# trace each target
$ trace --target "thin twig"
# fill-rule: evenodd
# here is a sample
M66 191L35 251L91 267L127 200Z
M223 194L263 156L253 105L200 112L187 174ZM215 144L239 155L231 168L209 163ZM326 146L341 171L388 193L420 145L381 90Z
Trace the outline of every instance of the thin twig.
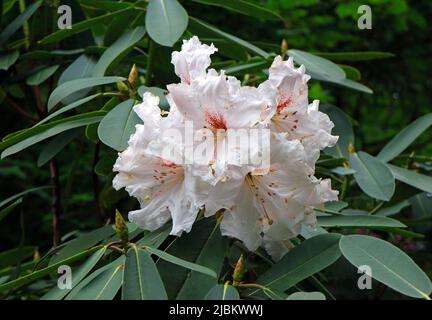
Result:
M53 187L52 190L52 210L53 218L52 222L53 230L53 246L56 247L60 244L60 224L61 204L60 199L61 201L60 195L61 197L60 190L60 182L57 163L55 159L52 159L49 164L50 170L50 174Z
M37 118L30 113L26 111L15 102L11 99L7 97L5 100L7 104L15 110L20 114L25 117L32 120L37 121Z
M96 211L95 209L96 216L96 220L99 225L102 225L103 221L103 217L100 204L99 185L99 179L98 175L95 171L96 166L99 160L100 144L100 142L97 142L95 146L93 161L92 168L92 174L93 192L95 201Z

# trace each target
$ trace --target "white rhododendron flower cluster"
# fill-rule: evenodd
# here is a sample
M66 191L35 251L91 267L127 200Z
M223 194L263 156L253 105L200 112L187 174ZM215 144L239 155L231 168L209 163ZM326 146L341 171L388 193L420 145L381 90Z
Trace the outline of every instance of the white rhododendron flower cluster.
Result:
M315 163L322 149L334 145L338 137L330 135L333 124L325 113L318 111L318 100L309 104L307 83L309 76L305 74L305 66L295 67L291 58L285 61L279 56L275 58L269 70L269 78L258 87L242 86L239 80L212 69L208 69L211 63L210 55L218 50L212 45L202 44L196 36L183 43L181 51L172 53L172 62L181 82L167 86L170 110L167 114L159 109L159 98L148 92L144 94L142 103L134 106L134 110L144 123L136 126L136 132L130 137L128 149L120 153L113 170L118 172L113 182L115 189L125 188L128 193L139 201L140 209L129 213L129 219L141 227L153 231L172 219L172 235L180 235L190 231L199 211L205 208L205 217L211 216L217 213L222 215L220 226L222 234L239 239L252 251L261 246L276 260L283 256L291 246L290 239L299 235L302 223L314 227L317 221L312 208L321 207L327 201L337 200L337 191L332 190L330 180L317 179L314 175ZM252 129L269 130L269 162L266 167L248 163L244 164L219 161L232 156L220 151L213 153L214 158L206 162L180 161L178 157L166 155L166 148L182 153L187 144L184 139L163 135L170 130L183 130L189 120L193 122L194 130L205 129L215 132L217 137L224 141L225 133L231 130ZM259 151L247 144L240 145L234 157L247 152L258 155Z

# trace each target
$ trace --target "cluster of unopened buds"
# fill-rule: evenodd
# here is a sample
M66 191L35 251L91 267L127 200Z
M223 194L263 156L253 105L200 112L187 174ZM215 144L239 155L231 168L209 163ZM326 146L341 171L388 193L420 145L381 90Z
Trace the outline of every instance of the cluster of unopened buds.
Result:
M315 227L316 219L313 209L329 201L337 200L337 191L332 190L330 180L317 179L314 175L316 162L321 150L336 143L337 137L330 134L333 124L327 115L318 110L318 100L309 104L307 82L309 78L303 66L296 68L291 58L285 61L279 55L275 58L269 70L269 78L257 87L243 86L236 78L209 68L211 61L210 56L218 50L212 45L202 44L196 36L183 43L181 51L172 53L172 62L181 81L167 86L168 92L166 97L170 106L169 112L165 112L159 108L159 98L148 92L144 94L142 103L134 106L134 110L144 123L136 126L136 132L130 137L128 149L120 153L113 170L118 172L113 182L115 189L125 188L129 194L139 200L140 209L129 213L129 220L147 230L154 231L172 219L171 234L179 236L191 230L199 212L204 212L205 218L220 213L220 228L223 235L240 239L252 252L261 246L277 261L292 247L290 240L298 235L303 224Z

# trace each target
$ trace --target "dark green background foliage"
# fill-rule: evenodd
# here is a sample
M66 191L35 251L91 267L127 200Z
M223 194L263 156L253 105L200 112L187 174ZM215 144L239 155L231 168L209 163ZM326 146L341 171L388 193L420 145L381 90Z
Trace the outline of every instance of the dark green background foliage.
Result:
M431 242L432 224L432 177L431 115L415 120L431 112L432 1L384 0L357 1L321 0L247 0L237 1L179 0L189 16L188 27L180 35L157 35L163 29L146 20L148 1L99 1L95 0L45 1L2 0L0 28L0 130L2 159L0 165L0 298L37 299L49 292L44 298L62 298L67 294L56 291L57 262L64 260L81 267L82 282L65 298L122 298L126 299L201 298L215 298L223 298L223 286L215 286L232 280L234 267L242 253L245 259L244 281L265 286L264 290L229 287L229 298L252 296L276 299L297 291L321 291L329 299L396 299L425 296L411 291L386 274L374 276L373 289L360 291L356 285L359 274L354 266L370 261L364 256L358 261L352 254L364 246L379 257L391 256L407 270L396 270L421 292L430 295L430 282L402 252L377 239L386 240L408 253L428 276L432 276ZM248 84L257 85L268 76L263 72L276 54L292 55L298 63L310 53L332 61L345 71L347 78L367 86L355 91L330 79L319 79L319 72L326 68L326 59L309 82L310 99L321 99L322 110L336 123L335 134L342 136L337 149L325 150L317 164L317 177L331 177L344 202L329 204L318 221L331 235L318 235L304 231L297 239L298 246L276 265L262 252L250 253L237 241L221 237L215 219L198 221L190 234L178 239L168 236L168 227L153 233L144 233L128 223L130 247L121 242L116 249L105 245L118 239L113 226L116 208L125 216L128 211L137 208L137 202L123 191L115 192L111 186L113 165L118 151L124 149L124 141L113 141L96 122L129 97L138 99L146 90L161 94L167 84L178 81L170 62L171 52L180 49L181 41L197 34L204 43L214 42L219 51L213 60L213 67L226 70ZM63 132L14 153L8 149L37 133L45 132L52 122L73 115L91 116L94 123ZM55 88L70 80L97 76L124 77L61 98L62 103L50 105L48 99ZM96 93L103 93L37 128L14 136L9 134L31 127L63 106ZM71 5L73 14L73 36L57 28L59 3ZM357 8L363 4L372 6L373 30L359 30ZM6 40L6 32L31 5L35 8ZM126 79L134 63L139 73L136 86L130 85ZM8 203L1 202L11 196L39 186L48 186L25 194ZM74 28L87 20L90 24L79 33ZM296 274L296 263L309 265ZM171 14L182 17L182 9L174 8ZM61 216L59 226L52 222L54 214ZM98 292L101 284L107 284L108 292ZM94 23L90 20L109 14L107 18ZM276 283L270 281L278 274L285 275ZM396 137L400 131L415 121L414 125ZM53 244L66 244L52 252ZM365 179L364 167L373 175ZM117 252L129 248L126 256ZM138 284L138 272L145 281ZM126 269L123 277L118 263ZM104 68L99 61L109 59ZM122 90L115 82L123 82Z

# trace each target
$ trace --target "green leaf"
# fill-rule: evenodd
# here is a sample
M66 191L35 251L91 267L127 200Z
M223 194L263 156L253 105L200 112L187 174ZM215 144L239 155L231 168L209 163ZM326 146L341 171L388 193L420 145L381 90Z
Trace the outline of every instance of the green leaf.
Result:
M379 216L365 215L335 215L331 216L322 216L317 218L318 222L321 227L360 227L364 228L383 227L406 227L405 225L398 221L394 219Z
M21 60L30 60L46 58L60 57L77 55L84 52L84 49L73 49L69 50L54 50L50 51L44 50L35 50L25 53L21 55Z
M55 65L43 69L33 74L27 78L26 83L27 85L34 86L38 86L49 78L56 72L59 67L59 65Z
M322 270L335 262L340 257L339 242L341 235L329 233L315 236L308 239L295 247L290 251L278 262L260 276L258 278L256 282L268 288L283 292L305 279ZM259 292L259 288L255 290L251 290L248 294L250 296Z
M225 73L225 74L230 75L241 75L243 74L261 70L266 68L270 64L266 61L264 60L261 60L253 62L239 64L226 68Z
M5 206L22 197L30 193L41 190L51 188L50 186L42 186L40 187L32 188L14 195L2 201L0 201L0 208Z
M114 234L115 232L111 225L107 225L87 233L69 242L51 258L49 263L50 265L58 263L58 262L76 254L100 243L100 242Z
M364 152L361 151L350 155L350 166L355 170L354 177L360 188L368 195L374 198L386 201L390 200L394 193L395 187L395 182L393 174L387 166L380 160Z
M345 71L336 64L328 60L300 50L293 49L288 51L289 56L293 57L295 62L298 64L303 64L306 68L306 73L310 74L314 79L320 80L324 80L339 81L345 79Z
M221 270L227 250L228 240L226 237L222 237L219 226L217 223L213 230L203 245L201 251L195 260L197 264L204 266L212 270L215 270L218 275ZM217 279L213 278L201 273L192 271L188 273L184 282L179 289L176 299L185 300L203 299L208 292L208 290L217 284Z
M384 147L376 157L385 162L391 161L393 159L401 153L419 136L427 129L432 125L432 113L423 116L417 119L401 131L388 143Z
M339 64L339 68L340 66L344 71L346 75L347 79L356 80L354 81L359 80L361 79L361 75L360 71L356 68L352 67L353 66Z
M80 299L81 291L86 288L89 284L104 272L110 269L112 269L118 267L123 267L125 262L125 257L126 256L122 255L113 261L97 269L84 278L83 280L74 287L66 297L65 300L78 300Z
M120 288L122 284L122 278L123 274L122 270L124 267L124 262L113 264L101 272L96 274L96 276L91 278L89 282L85 281L83 286L76 287L77 291L69 299L69 295L66 299L79 300L112 300L115 296ZM74 292L72 290L71 294Z
M118 39L107 49L105 51L95 66L93 70L93 77L100 77L104 76L109 67L115 62L115 60L142 39L145 34L145 29L141 26L126 32Z
M407 200L405 200L393 206L383 208L377 211L374 215L376 216L380 216L385 217L398 214L401 210L411 205L409 201Z
M15 265L19 262L27 258L31 258L37 248L38 247L30 246L24 246L12 249L2 252L0 252L0 270L9 266L11 266Z
M39 142L49 138L65 131L101 121L106 112L96 111L67 118L57 121L55 125L54 122L29 129L19 135L0 143L0 150L3 145L11 144L11 140L21 139L24 136L30 136L22 140L3 151L1 155L1 159L7 157L23 150Z
M17 50L6 53L0 54L0 70L4 70L6 71L15 63L19 56L19 52L20 51Z
M82 54L67 67L60 76L58 82L58 86L72 80L80 79L85 78L92 77L94 67L96 63L95 59L84 54ZM86 88L76 92L62 99L62 104L71 104L84 97L91 91L91 86L90 88Z
M402 251L393 245L387 242L377 238L361 235L351 235L342 237L340 244L340 249L347 260L357 267L365 264L371 268L372 277L399 292L408 296L419 298L427 298L432 290L432 285L430 280L427 276L414 262L411 258Z
M179 258L160 250L148 246L144 246L144 249L151 253L156 255L160 258L166 261L183 267L187 269L193 270L212 277L217 278L217 274L212 270L208 268Z
M348 115L339 108L335 106L331 105L323 105L319 108L329 116L330 120L334 123L335 127L331 130L333 135L339 136L337 143L334 147L325 149L324 152L335 157L349 159L349 153L348 149L350 144L354 144L355 139L351 120Z
M99 139L108 146L118 151L124 151L127 147L129 138L135 131L135 125L142 122L140 118L136 114L133 109L135 101L132 98L119 104L106 115L99 125L98 132Z
M394 54L387 52L365 51L367 52L339 52L335 53L325 52L327 53L321 52L315 52L314 54L322 57L328 59L335 61L364 61L394 57Z
M77 286L80 282L95 266L104 255L106 251L106 247L103 247L94 253L94 254L75 270L72 267L72 275L73 273L72 282L72 289ZM57 288L59 286L55 286L49 291L40 298L40 300L60 300L70 292L69 290Z
M92 100L97 97L101 96L102 94L101 93L97 93L88 97L83 98L72 103L57 110L43 119L34 126L35 127L47 122L52 119L66 112L74 109Z
M426 192L432 193L432 177L417 173L413 171L402 168L389 164L387 164L395 178L400 181L407 184Z
M325 296L323 293L319 292L295 292L287 297L286 300L326 300Z
M368 87L362 84L352 80L348 79L342 79L344 80L334 81L330 81L342 86L343 86L362 92L370 94L373 94L373 90Z
M99 16L92 18L87 19L83 21L73 24L73 28L69 29L65 29L59 30L49 35L44 37L43 39L39 41L39 44L43 45L47 44L56 43L73 35L87 30L95 26L111 20L115 17L118 17L119 15L128 14L132 9L131 7L112 12Z
M217 28L198 19L189 16L189 29L194 33L199 35L203 33L203 36L215 36L220 37L226 40L233 45L238 46L247 50L262 57L267 58L269 57L269 54L263 50L252 44L235 36L228 33L224 32Z
M22 203L22 198L20 198L13 203L8 206L7 207L0 210L0 221L2 221L6 216L12 212L15 207Z
M62 265L67 265L75 261L83 258L87 256L100 249L101 247L98 246L71 256L64 260L60 261L42 269L33 272L25 275L19 278L6 283L0 285L0 292L12 289L18 288L32 282L53 272L57 272L57 268Z
M145 251L134 246L127 252L123 277L124 281L122 292L122 300L167 300L167 295L164 286L157 269L150 255Z
M227 284L223 285L219 284L215 286L207 293L206 297L205 295L205 300L240 300L240 297L238 291L232 286Z
M33 15L40 6L42 3L42 1L37 1L27 7L27 9L19 15L11 22L6 26L0 34L0 44L2 44L6 42L24 23Z
M168 224L166 224L162 227L152 232L147 233L144 237L139 240L136 244L140 246L145 245L150 246L154 248L159 248L159 247L167 238L168 237L171 230L172 226L169 222Z
M72 129L58 135L45 145L41 151L38 157L37 164L40 167L47 163L59 153L63 150L63 148L71 142L75 138L80 134L81 130L76 129Z
M48 101L48 112L52 109L67 96L82 89L89 88L96 86L110 84L123 81L126 79L121 77L116 77L103 77L85 78L72 80L64 83L58 86L51 94Z
M188 15L186 11L177 0L150 0L147 9L145 20L145 25L150 37L158 44L171 47L183 34L188 24Z
M248 1L240 0L193 0L193 1L204 4L214 6L220 7L236 12L246 15L258 18L273 20L278 19L283 20L281 16L277 13L259 5Z

